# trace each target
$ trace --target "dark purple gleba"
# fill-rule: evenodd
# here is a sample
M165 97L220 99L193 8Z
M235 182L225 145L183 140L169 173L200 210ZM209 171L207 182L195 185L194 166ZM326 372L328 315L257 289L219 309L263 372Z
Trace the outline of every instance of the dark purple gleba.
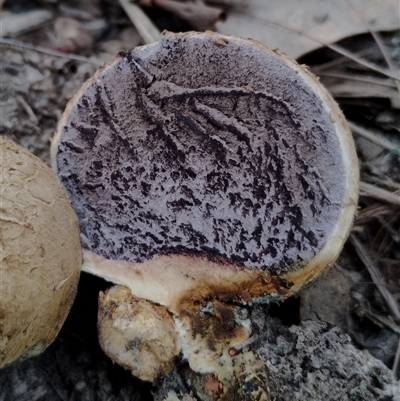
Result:
M239 62L234 56L239 50L240 45L233 43L221 48L212 43L164 38L159 44L121 53L113 68L106 69L87 89L77 102L66 121L56 157L58 173L69 193L79 217L84 246L108 258L133 261L142 261L156 254L183 252L221 257L249 266L278 271L287 271L292 263L310 259L323 246L340 210L343 193L342 182L336 178L342 174L344 167L340 157L340 148L327 112L312 90L293 70L275 58L246 49Z

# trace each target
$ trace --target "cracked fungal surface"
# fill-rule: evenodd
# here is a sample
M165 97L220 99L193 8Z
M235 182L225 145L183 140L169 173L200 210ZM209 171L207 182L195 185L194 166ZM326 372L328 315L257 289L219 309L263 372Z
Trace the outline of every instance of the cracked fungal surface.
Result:
M305 263L321 249L334 226L342 204L344 167L334 127L320 99L300 76L273 52L244 41L216 41L200 36L174 37L166 35L156 44L121 53L113 63L102 70L77 99L61 129L61 139L56 156L58 173L69 193L79 217L84 247L107 258L140 262L156 254L179 253L202 254L276 272L289 271L291 265Z

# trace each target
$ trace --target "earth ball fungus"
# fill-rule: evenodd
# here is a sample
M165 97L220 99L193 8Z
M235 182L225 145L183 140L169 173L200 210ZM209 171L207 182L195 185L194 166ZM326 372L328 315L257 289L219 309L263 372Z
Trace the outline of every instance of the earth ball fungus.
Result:
M0 225L1 229L0 266L0 368L7 366L15 360L37 355L53 342L66 318L75 297L82 263L82 255L77 218L67 194L61 183L48 166L27 150L4 136L0 136Z
M343 115L335 102L309 71L284 55L257 42L208 32L207 33L164 33L158 43L123 52L111 63L100 68L71 100L60 122L52 147L52 163L71 198L79 219L84 257L83 270L129 288L130 292L111 289L100 297L99 328L103 349L112 357L132 348L130 367L124 358L123 365L148 381L173 364L159 358L159 349L152 352L152 369L145 368L149 347L143 342L150 327L156 326L154 343L161 345L172 325L176 334L173 344L167 344L169 359L181 353L195 371L215 374L221 385L223 397L227 397L239 375L255 376L242 367L252 365L250 352L231 352L251 336L251 324L246 307L253 303L285 299L309 284L336 259L350 230L357 204L358 166L352 138ZM134 339L115 335L133 327ZM126 306L128 297L136 297L135 306ZM117 337L121 340L118 352L111 340ZM119 304L122 299L127 313L123 318ZM146 309L141 318L139 307ZM158 321L165 319L165 329Z

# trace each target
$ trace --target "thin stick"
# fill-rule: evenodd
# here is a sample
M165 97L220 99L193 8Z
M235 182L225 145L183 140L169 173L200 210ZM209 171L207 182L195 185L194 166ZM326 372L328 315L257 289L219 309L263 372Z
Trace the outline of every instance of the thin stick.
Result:
M93 57L89 58L75 54L62 52L49 49L45 47L35 45L28 43L6 38L0 37L0 44L4 44L12 47L25 49L30 50L49 55L55 57L65 58L71 60L79 62L91 64L97 66L101 65L102 63L101 61Z
M373 176L369 176L369 181L374 182L378 184L380 184L388 188L394 189L392 190L394 191L400 191L400 183L395 181L387 176L385 179L379 178Z
M307 35L300 31L290 28L284 26L278 23L268 21L264 19L260 18L253 14L248 12L243 11L242 14L258 20L268 25L276 26L291 32L296 33L320 45L321 47L324 46L349 59L369 69L379 73L385 76L393 79L399 81L400 77L395 76L397 75L392 74L390 70L381 67L375 64L362 59L355 54L349 51L338 45L334 44L327 44L319 41Z
M400 360L400 337L399 340L398 345L394 360L393 364L392 369L393 374L396 376L396 372L397 372Z
M321 72L317 74L322 77L329 77L342 79L351 81L352 82L356 81L357 82L361 82L368 83L380 86L388 87L392 88L396 88L396 86L392 81L391 79L386 80L384 79L375 78L371 77L365 77L357 75L353 75L343 73L327 72L321 71Z
M359 186L360 192L364 195L375 199L382 200L389 203L396 205L400 205L400 195L386 190L371 184L361 181Z
M377 32L370 30L370 32L378 46L385 60L389 67L390 71L394 74L397 74L400 78L399 70L395 66L391 57L387 50L387 49L380 36ZM399 80L395 80L395 83L400 96L400 84Z
M134 25L142 38L145 44L150 44L156 42L160 39L160 32L153 23L150 19L138 5L132 3L128 0L119 0L119 2Z
M391 318L387 316L381 315L375 313L370 310L366 311L366 316L379 326L381 327L384 326L392 331L397 334L400 335L400 327L393 322Z
M18 95L16 98L17 100L23 108L28 115L30 121L35 124L38 124L38 120L39 121L37 117L30 106L25 100L22 96Z
M383 278L380 273L373 264L371 259L366 250L361 243L354 234L351 233L349 237L350 241L355 249L357 254L367 269L374 283L378 289L385 301L389 309L389 310L396 322L400 322L400 310L398 305L392 294L386 288L383 283Z
M385 45L381 39L380 35L371 28L369 23L355 10L352 4L347 0L345 0L347 6L351 9L354 14L364 25L375 41L389 68L392 74L395 75L397 74L399 78L398 69L394 65L391 57L387 51L387 49ZM400 83L398 79L395 82L397 89L400 95Z
M386 222L384 218L381 216L377 216L377 218L380 223L383 227L383 228L387 230L387 231L390 235L393 241L397 243L400 243L400 233L394 228L390 225L390 222Z
M322 71L328 70L334 67L340 66L341 65L348 61L347 57L342 56L334 59L325 63L316 65L312 65L312 71L317 74L319 75ZM370 50L369 49L365 49L355 53L356 54L360 57L363 56L370 54Z
M360 210L360 211L357 215L354 222L354 226L360 226L364 225L372 219L378 218L383 215L385 215L391 212L390 208L387 205L383 205L376 202Z
M362 127L353 122L348 121L348 125L351 130L352 131L356 134L357 134L365 138L387 150L391 151L395 151L400 149L400 145L397 145L392 143L382 136L372 131Z
M338 45L334 44L325 44L325 46L334 51L361 65L365 67L395 80L396 81L400 80L400 78L393 74L390 70L380 67L377 65L358 57L357 55L349 51Z
M237 353L247 346L258 340L259 340L264 337L265 337L265 333L264 335L254 335L250 337L246 340L232 347L229 352L232 356L233 355Z

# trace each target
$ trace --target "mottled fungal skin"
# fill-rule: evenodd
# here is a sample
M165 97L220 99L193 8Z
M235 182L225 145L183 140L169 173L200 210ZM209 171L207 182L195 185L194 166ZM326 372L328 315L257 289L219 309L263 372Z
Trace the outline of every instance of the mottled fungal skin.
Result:
M35 156L6 137L0 136L0 225L1 229L0 276L0 369L18 359L36 355L53 342L66 318L75 297L82 263L82 255L77 218L64 188L48 166Z
M277 54L255 47L252 42L228 40L221 43L205 35L181 36L165 35L159 43L123 53L109 66L100 72L76 101L59 130L61 137L56 156L58 174L70 194L79 217L83 241L86 248L109 259L143 262L155 255L183 252L226 259L249 267L282 273L307 262L316 255L326 242L336 223L343 202L345 168L334 126L322 100L291 66L285 64Z

